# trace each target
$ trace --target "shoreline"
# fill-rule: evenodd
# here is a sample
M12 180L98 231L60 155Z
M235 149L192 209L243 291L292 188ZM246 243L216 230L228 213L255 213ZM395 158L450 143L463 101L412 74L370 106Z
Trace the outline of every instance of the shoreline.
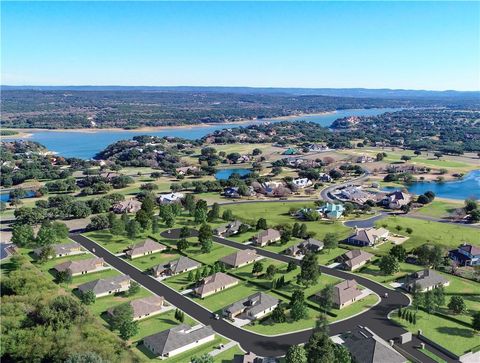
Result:
M304 113L293 115L276 117L265 119L244 119L237 121L213 123L186 124L171 126L145 126L133 129L128 129L111 127L107 128L75 128L69 129L61 128L63 129L34 128L2 128L5 130L17 131L19 134L8 136L2 136L2 138L14 139L19 138L27 138L32 137L33 133L38 132L62 132L95 133L109 131L130 133L139 132L151 132L183 128L187 129L192 128L198 128L224 125L227 129L229 124L234 126L244 124L268 122L270 121L277 122L305 116L309 117L327 115L336 113L338 111L324 111L326 112L314 113Z

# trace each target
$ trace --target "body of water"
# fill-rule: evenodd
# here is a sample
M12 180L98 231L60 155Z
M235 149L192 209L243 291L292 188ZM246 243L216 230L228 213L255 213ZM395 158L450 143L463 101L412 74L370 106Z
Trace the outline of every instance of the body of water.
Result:
M219 180L227 180L233 174L238 174L242 177L247 175L251 173L251 170L247 169L239 168L235 168L233 169L224 169L220 170L215 173L215 178Z
M474 170L466 175L462 180L439 183L435 182L416 182L406 186L409 192L418 195L425 193L427 191L433 191L437 197L461 200L464 200L469 198L480 199L480 170ZM384 190L393 190L399 188L384 188Z
M2 192L4 193L0 193L0 201L6 203L10 201L10 196L9 192ZM35 196L36 194L36 192L32 190L27 190L26 192L26 196L23 198L22 199L26 198L30 198Z
M32 131L32 136L28 140L36 141L47 147L48 150L53 151L64 157L75 157L83 159L91 159L100 151L109 145L119 140L128 139L139 135L168 136L179 137L187 139L198 139L217 130L242 126L246 126L263 122L296 121L302 120L317 123L322 126L327 127L331 125L336 119L353 116L373 116L388 112L392 112L400 110L392 108L377 108L373 109L358 109L340 110L333 113L320 115L310 115L280 119L263 119L260 121L253 121L246 123L235 123L212 125L189 127L177 127L167 128L157 131L113 131L109 130L92 132L87 130L85 132L69 131L62 132L52 131ZM16 139L6 137L1 140L14 140Z

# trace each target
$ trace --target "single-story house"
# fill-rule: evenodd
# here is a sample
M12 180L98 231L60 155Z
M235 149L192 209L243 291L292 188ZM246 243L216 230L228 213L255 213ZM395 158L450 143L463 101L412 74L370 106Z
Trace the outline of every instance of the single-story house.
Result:
M281 154L286 155L294 155L298 154L298 150L294 148L290 148L286 150Z
M343 214L344 210L345 210L342 204L338 204L330 203L327 202L326 204L316 209L319 213L323 214L326 218L332 219L336 219L340 218Z
M223 191L224 196L228 198L239 198L243 195L240 195L238 187L225 187ZM249 196L254 194L254 189L252 186L248 186L246 196Z
M234 356L233 363L263 363L264 359L258 356L252 352L247 352L243 354L235 354ZM273 362L274 361L270 362L273 363Z
M182 167L176 168L176 174L180 175L184 175L192 173L195 173L198 169L198 167L194 166L186 166Z
M322 250L324 246L324 242L311 238L309 238L297 244L293 245L285 250L285 253L292 256L299 256L304 255L308 252L314 252L314 253L318 252Z
M449 257L459 265L464 266L480 266L480 249L479 247L464 243L464 244L460 245L457 249L449 252Z
M165 204L180 203L183 198L184 198L184 194L183 193L173 192L171 193L165 194L161 194L158 198L158 202L161 204Z
M422 292L428 291L441 286L449 286L450 281L437 272L431 269L426 269L413 273L405 277L403 287L406 291L413 292L417 288Z
M262 256L257 255L255 249L246 249L244 250L239 250L229 255L222 257L219 261L230 267L236 268L244 266L254 262L258 260Z
M131 283L131 278L127 275L121 275L102 279L98 279L93 281L87 282L78 286L78 290L82 293L86 293L88 291L93 291L93 292L97 298L120 292L128 291Z
M185 256L181 256L180 258L169 262L165 264L161 264L157 265L152 268L152 274L154 277L167 276L172 276L193 270L201 266L200 263Z
M341 282L333 287L333 304L336 309L341 309L351 304L356 301L356 300L362 293L358 286L357 282L353 279L349 280L345 280Z
M225 236L227 237L238 233L240 227L243 223L238 220L234 220L236 221L229 222L223 225L218 227L214 230L214 234L218 236Z
M155 253L161 252L167 249L167 247L157 242L150 238L148 238L144 241L139 243L129 248L125 252L126 256L132 259L143 256L149 255Z
M319 174L319 178L318 180L322 182L331 182L333 180L331 176L329 174L325 173L321 173Z
M347 333L345 333L340 336L345 346L350 352L353 358L356 363L405 363L409 361L399 353L385 341L374 333L369 329L365 327L358 327Z
M253 320L258 319L273 311L277 306L279 302L278 299L267 294L262 292L258 292L244 299L238 301L228 306L223 310L224 316L232 319L238 316L249 319Z
M141 202L133 198L131 199L119 202L115 204L114 204L112 208L113 212L120 214L127 213L134 213L138 212L141 208Z
M105 270L111 267L107 264L106 264L103 258L94 257L94 258L87 259L74 261L67 261L62 263L55 266L54 269L58 274L58 272L69 271L71 276L75 276Z
M382 201L382 204L387 207L391 209L399 209L403 206L406 205L411 202L412 199L410 195L399 190L387 194Z
M374 162L375 160L374 158L369 156L363 155L361 156L360 156L356 159L356 163L367 163Z
M224 290L230 287L237 285L239 281L235 278L227 274L220 272L214 274L205 278L200 282L199 286L194 289L194 293L200 297L203 298Z
M343 268L350 271L354 271L364 265L374 257L374 255L365 251L361 250L351 250L340 256L339 260L342 264Z
M355 233L351 236L347 238L346 243L359 246L370 246L370 247L387 240L389 236L389 230L382 228L376 228L372 227L370 228L356 228Z
M62 257L80 254L82 254L86 252L82 247L81 245L76 242L60 244L51 245L52 248L54 253L54 255L50 257ZM33 251L33 252L37 257L41 255L43 248L42 246L42 248L38 248Z
M213 330L210 326L204 326L196 329L192 328L185 324L181 324L174 327L143 338L143 343L147 349L151 351L154 355L161 358L172 357L211 341L215 339L215 334Z
M281 238L281 233L277 230L269 228L269 229L261 231L256 235L252 238L253 242L258 245L263 247L269 244L280 240Z
M146 318L152 316L156 315L162 312L164 307L166 303L164 297L155 295L130 301L128 304L132 307L133 315L133 320L138 320ZM114 308L112 308L107 310L107 312L110 316L114 316Z
M312 185L313 184L312 181L307 178L297 178L299 179L294 179L292 180L292 184L296 186L298 188L305 188Z

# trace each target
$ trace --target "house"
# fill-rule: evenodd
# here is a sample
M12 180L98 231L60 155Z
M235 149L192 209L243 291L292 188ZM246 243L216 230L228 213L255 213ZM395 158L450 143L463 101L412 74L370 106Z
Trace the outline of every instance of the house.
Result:
M421 292L428 291L441 286L447 287L451 282L435 271L431 269L425 269L407 276L404 280L403 288L409 292L412 292L417 289Z
M387 194L382 201L382 204L387 207L391 209L400 209L401 207L410 203L412 199L410 195L399 190Z
M143 340L143 345L156 356L161 358L172 357L181 353L189 350L211 341L215 339L215 334L213 330L210 326L203 326L199 328L192 328L185 324L181 324L174 327L146 337Z
M263 363L264 359L258 356L252 352L247 352L244 354L235 354L234 356L233 363ZM276 361L274 360L270 360L269 358L269 362L272 363Z
M83 249L81 245L76 242L72 242L74 243L62 244L57 244L49 246L54 250L54 255L50 257L62 257L74 255L81 254L85 253L85 250ZM41 256L43 250L43 246L42 248L38 248L33 251L33 252L37 257Z
M369 329L365 327L358 327L347 333L342 334L340 337L343 341L343 345L349 350L353 358L356 363L405 363L409 361L399 353L385 341L374 333Z
M356 159L356 163L367 163L374 162L375 160L374 158L369 156L363 155Z
M387 240L389 236L389 230L382 228L376 228L373 227L369 228L356 228L355 233L351 236L347 238L346 243L359 246L373 246Z
M464 243L455 250L449 251L449 257L459 265L462 266L480 266L480 248L472 245Z
M261 231L257 235L252 238L253 242L258 245L263 247L273 242L279 241L281 239L281 235L279 231L274 229L269 228L269 229Z
M362 291L358 287L357 282L353 279L349 280L345 280L341 282L333 287L333 304L336 309L341 309L355 302L358 297L362 295Z
M19 253L19 250L18 246L12 243L1 243L0 245L1 251L0 249L1 256L0 254L0 259L8 258L11 257L11 256Z
M67 261L62 263L55 266L54 269L58 274L58 272L69 271L71 276L75 276L105 270L111 267L107 264L106 264L103 258L98 258L93 258L74 261Z
M128 303L132 308L133 314L133 320L138 320L146 318L152 316L156 315L164 311L165 301L164 297L155 295L147 297L133 300ZM113 316L115 310L112 308L107 310L108 315Z
M378 197L376 195L370 192L363 190L363 188L358 186L348 186L335 192L335 196L340 200L345 201L349 201L361 205L365 204L369 200L375 201Z
M195 166L183 166L185 167L180 167L175 169L176 173L176 174L180 175L184 175L194 173L199 169Z
M127 291L129 289L131 282L131 278L127 275L121 275L103 279L98 279L93 281L87 282L78 286L78 289L82 294L92 290L97 298L110 295L111 294Z
M308 144L306 146L310 152L324 152L332 150L327 145L323 144Z
M315 239L311 238L309 238L305 240L286 249L286 254L293 256L300 256L304 255L308 252L314 252L314 253L318 252L322 250L324 246L324 243Z
M319 173L319 178L318 180L322 182L331 182L333 180L331 176L329 174L325 173Z
M127 213L134 213L138 212L141 208L141 202L135 199L130 199L128 200L122 201L117 203L113 205L112 210L116 213L120 214Z
M326 218L332 219L336 219L340 218L345 210L345 209L342 204L337 204L329 203L327 202L326 204L318 208L317 207L317 212L321 213L321 214L325 215Z
M289 148L282 153L284 155L294 155L298 154L298 150L294 148Z
M232 319L236 317L240 317L242 319L248 319L253 320L258 319L273 311L277 306L279 302L278 299L267 294L262 292L258 292L244 299L238 301L226 307L223 311L223 313L227 318Z
M241 267L257 261L262 256L257 255L255 249L246 249L244 250L239 250L229 255L222 257L219 261L223 263L228 266L235 268Z
M297 178L299 179L294 179L292 180L292 184L298 188L305 188L312 185L313 184L312 181L307 178Z
M234 220L236 221L229 222L223 225L218 227L214 230L214 234L218 236L223 236L227 237L238 233L240 227L243 223L238 220Z
M152 275L155 277L168 276L172 276L193 270L201 266L200 263L182 255L179 259L174 260L162 265L162 264L157 265L152 268Z
M180 203L183 198L184 198L184 194L182 193L177 193L171 192L173 193L164 194L160 195L157 200L161 204L165 204Z
M222 272L218 272L214 274L203 279L198 287L194 289L194 293L200 297L203 298L221 291L233 286L237 285L239 281L231 276Z
M228 198L239 198L242 196L239 192L239 188L237 187L226 187L223 192L224 196ZM246 194L244 195L246 196L250 196L254 194L254 189L252 186L248 186L248 189Z
M101 172L99 176L109 182L113 180L115 178L121 176L121 174L115 172L107 171L105 172Z
M164 251L167 247L157 242L150 238L148 238L142 242L135 245L131 247L125 251L126 256L132 259L143 256Z
M340 256L339 260L342 264L344 269L351 271L353 271L359 268L364 265L374 257L374 255L365 251L361 250L351 250Z

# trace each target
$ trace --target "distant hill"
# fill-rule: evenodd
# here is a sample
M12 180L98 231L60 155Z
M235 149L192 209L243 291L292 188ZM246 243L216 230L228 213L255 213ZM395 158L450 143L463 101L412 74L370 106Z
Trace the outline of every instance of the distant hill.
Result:
M480 99L480 91L462 91L448 90L442 91L420 90L396 89L377 89L355 88L267 88L245 87L224 87L206 86L202 87L186 86L77 86L13 86L5 85L0 86L2 90L29 90L52 91L58 90L79 91L123 91L172 92L192 92L215 93L254 94L310 95L361 98L404 99Z

